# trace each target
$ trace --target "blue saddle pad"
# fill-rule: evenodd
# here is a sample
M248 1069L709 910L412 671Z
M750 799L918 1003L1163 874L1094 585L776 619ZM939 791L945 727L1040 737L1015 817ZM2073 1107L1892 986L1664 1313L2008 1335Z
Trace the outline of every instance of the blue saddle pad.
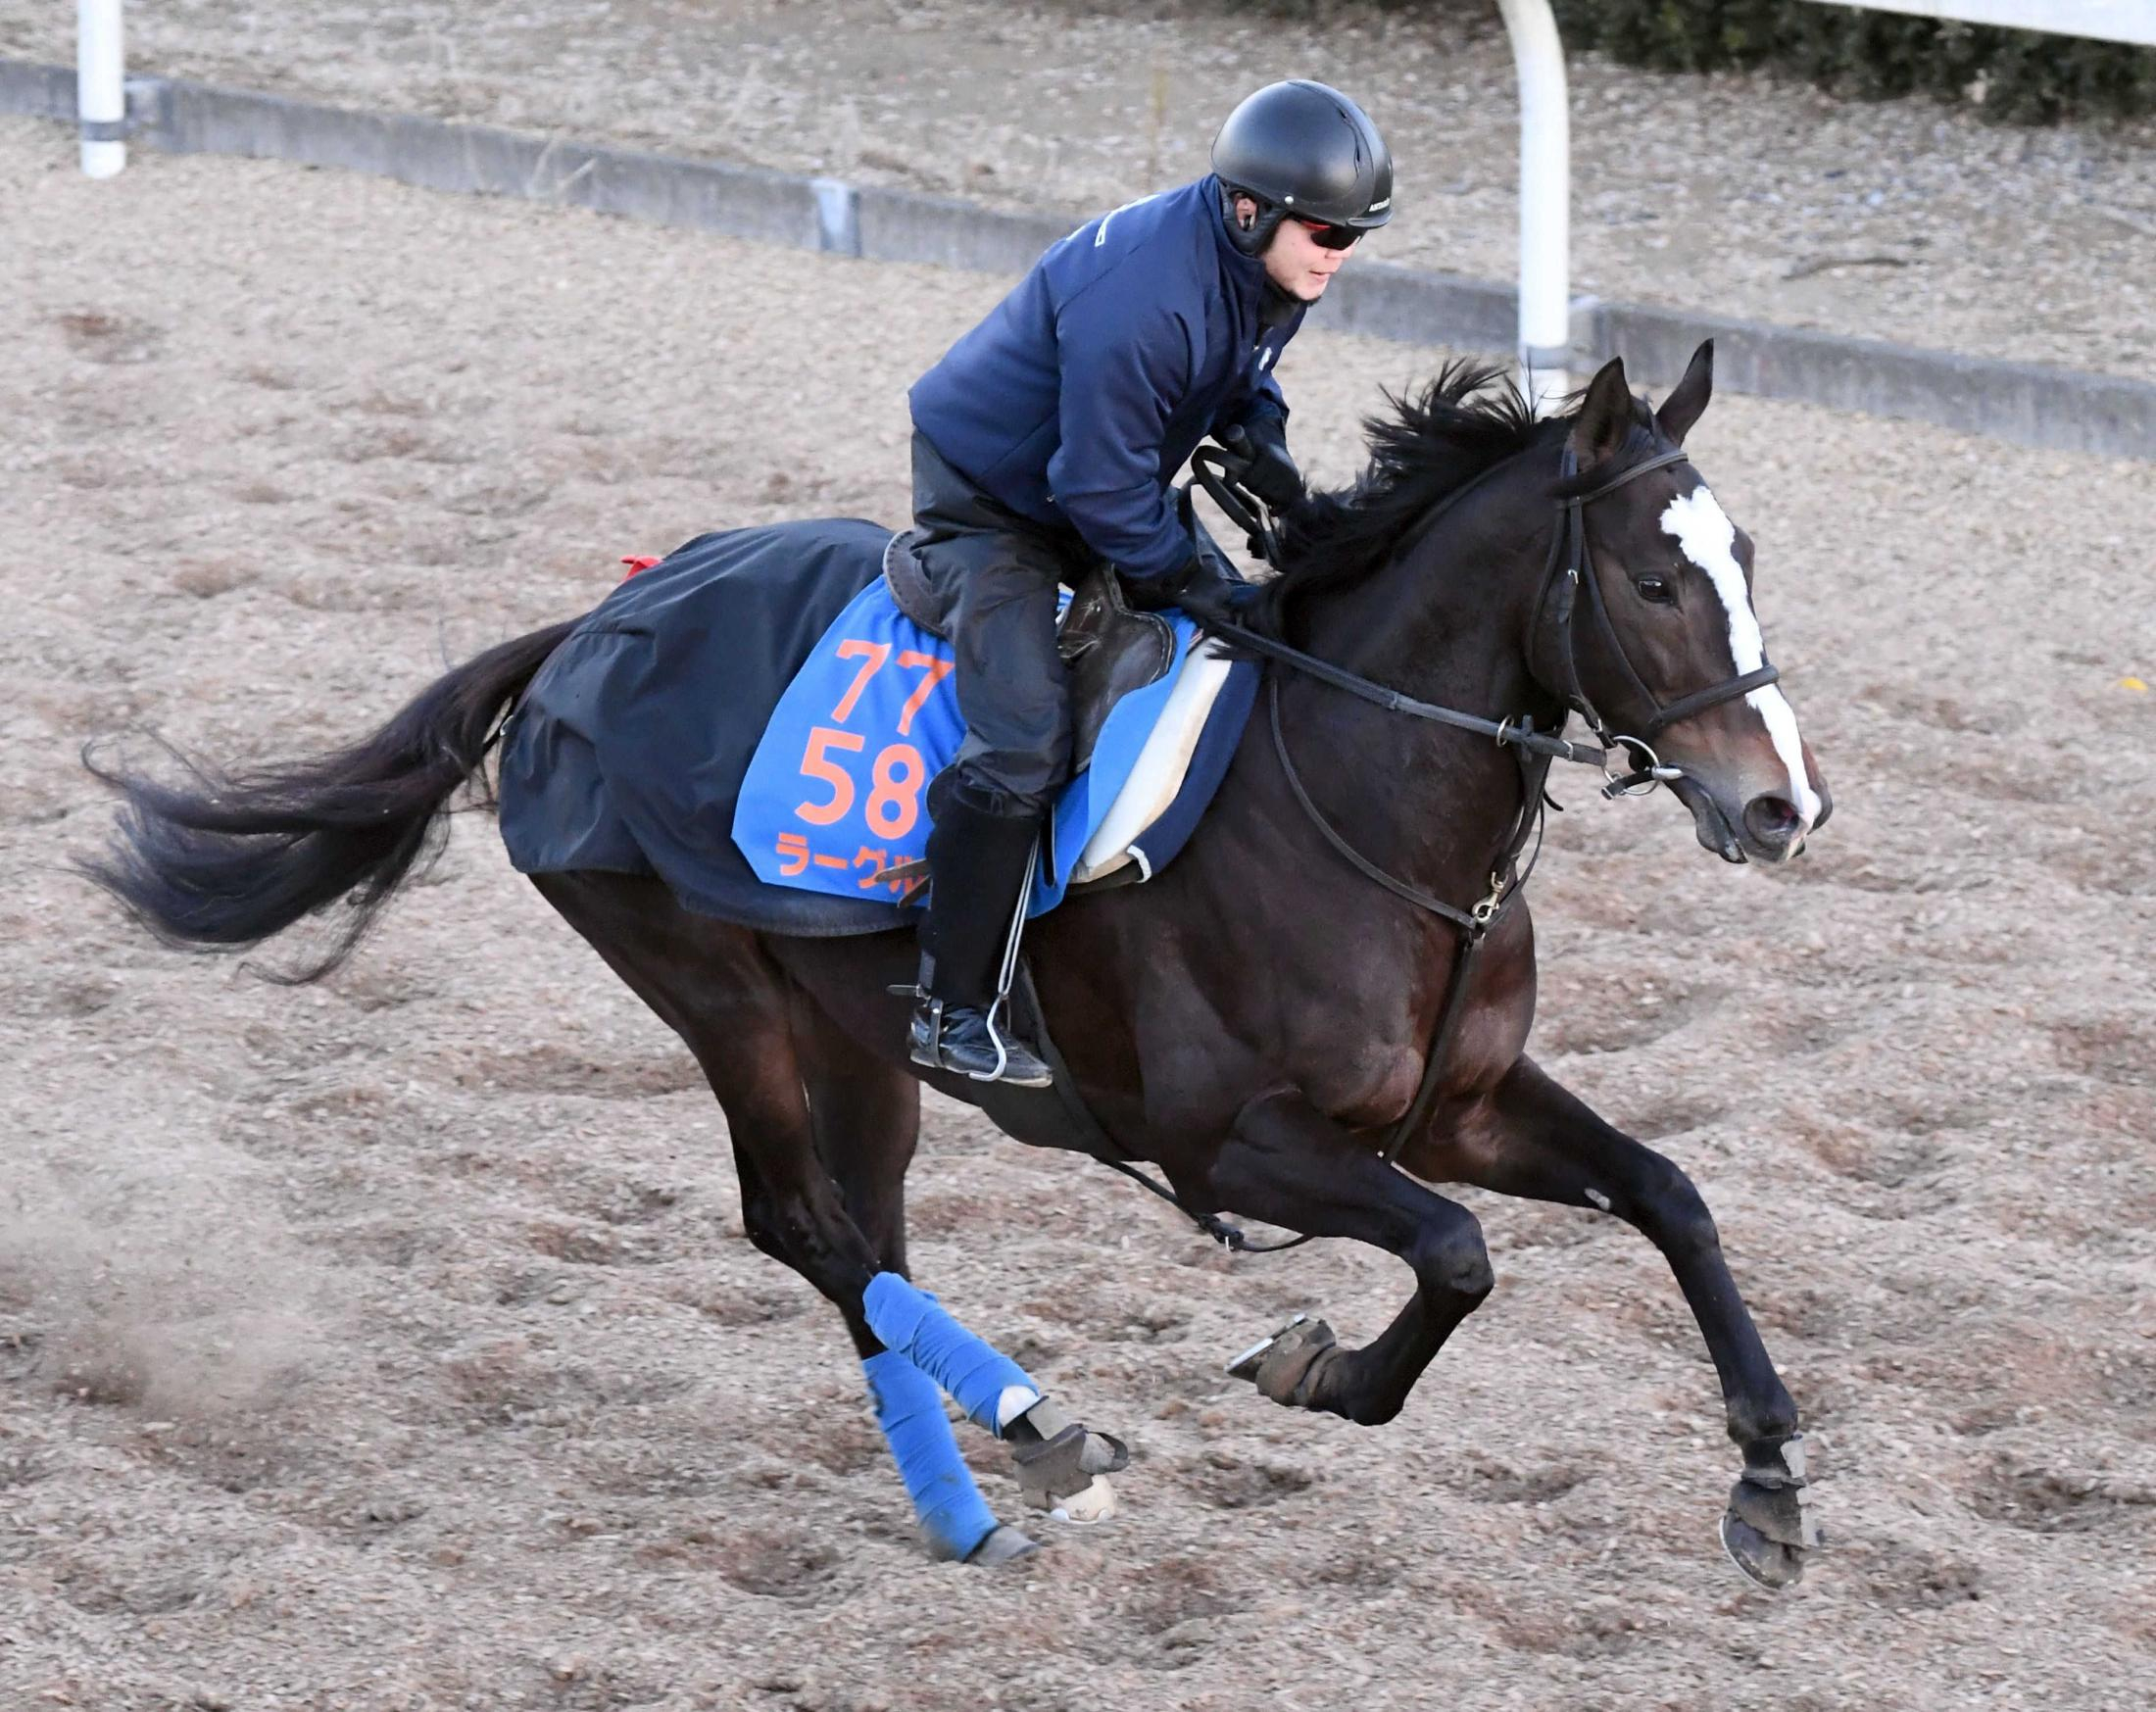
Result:
M928 784L956 756L965 732L952 682L952 647L903 614L880 576L863 587L826 630L780 697L744 777L731 831L735 844L760 881L854 900L897 901L912 882L887 878L888 871L924 856L930 824L923 798ZM1060 793L1028 911L1038 915L1063 900L1076 862L1130 776L1199 632L1189 617L1169 611L1175 635L1175 664L1158 682L1128 694L1109 711L1087 767ZM1181 847L1223 774L1250 709L1255 670L1240 664L1217 700L1174 803L1148 833L1144 874L1155 873Z

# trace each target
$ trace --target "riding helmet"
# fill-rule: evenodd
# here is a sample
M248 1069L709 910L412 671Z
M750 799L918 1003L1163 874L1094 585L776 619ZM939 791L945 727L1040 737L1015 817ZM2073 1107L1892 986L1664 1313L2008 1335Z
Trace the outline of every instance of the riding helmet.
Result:
M1252 252L1263 249L1283 217L1291 216L1367 231L1387 224L1392 215L1393 167L1390 152L1374 123L1353 101L1329 85L1297 78L1273 83L1247 97L1228 117L1212 144L1211 165L1225 187L1250 194L1261 206L1260 221L1249 234L1230 232L1250 239Z

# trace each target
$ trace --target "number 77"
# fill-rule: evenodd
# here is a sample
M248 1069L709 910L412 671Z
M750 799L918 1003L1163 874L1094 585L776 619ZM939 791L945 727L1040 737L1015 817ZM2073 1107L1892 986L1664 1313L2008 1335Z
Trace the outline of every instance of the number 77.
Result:
M865 661L831 714L834 721L842 723L848 719L869 680L890 658L893 645L858 639L841 641L836 651L838 659L861 659Z
M954 669L955 660L919 652L907 650L898 654L898 663L903 667L925 670L925 675L903 707L897 724L897 733L902 736L909 735L912 721L936 689Z

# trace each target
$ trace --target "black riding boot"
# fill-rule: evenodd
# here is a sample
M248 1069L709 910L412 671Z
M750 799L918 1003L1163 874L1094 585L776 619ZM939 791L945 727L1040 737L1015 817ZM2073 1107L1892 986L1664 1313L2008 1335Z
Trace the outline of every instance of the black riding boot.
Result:
M996 1017L1004 963L1039 828L1037 817L995 814L961 783L940 780L930 793L934 823L927 845L930 879L928 913L920 933L922 957L918 1003L911 1022L909 1049L913 1062L985 1081L1002 1081L1023 1087L1050 1087L1053 1074L1036 1052L998 1028Z

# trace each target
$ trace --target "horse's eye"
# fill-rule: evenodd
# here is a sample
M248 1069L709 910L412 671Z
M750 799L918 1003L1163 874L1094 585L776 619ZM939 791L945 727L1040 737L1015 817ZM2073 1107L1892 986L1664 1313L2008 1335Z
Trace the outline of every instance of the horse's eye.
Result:
M1649 575L1636 578L1636 589L1647 601L1669 605L1673 599L1669 585L1665 579L1659 576Z

